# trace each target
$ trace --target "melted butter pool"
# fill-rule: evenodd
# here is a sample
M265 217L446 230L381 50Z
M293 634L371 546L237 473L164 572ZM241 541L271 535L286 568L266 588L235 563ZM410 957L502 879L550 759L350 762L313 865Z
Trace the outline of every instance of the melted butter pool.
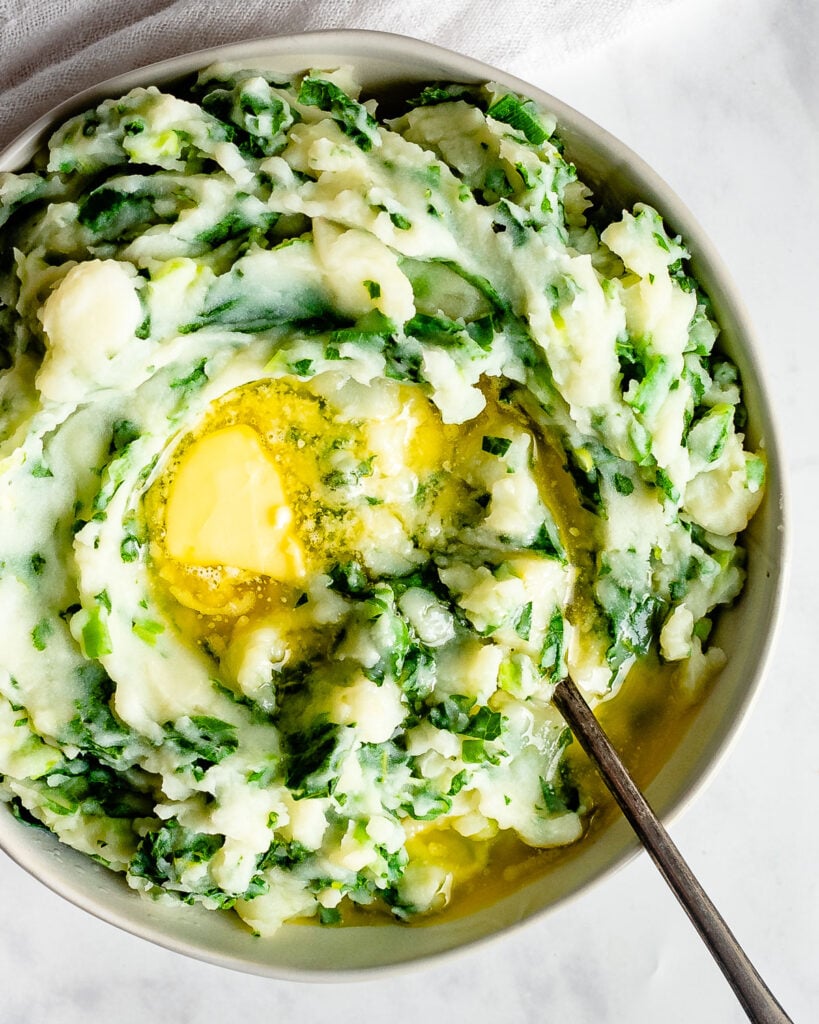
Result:
M364 389L327 380L267 379L239 387L214 403L202 420L179 440L145 499L153 576L163 601L185 639L223 654L235 626L271 616L286 620L297 608L312 578L353 562L369 565L371 575L403 575L451 547L461 533L483 515L490 495L478 471L487 437L519 445L523 457L534 467L541 492L560 525L583 515L555 451L535 436L525 416L514 406L499 400L495 387L486 386L486 410L467 424L447 425L419 387L382 380ZM563 530L571 556L580 554L583 543L568 526ZM302 617L295 615L292 626L299 630ZM379 566L378 547L386 551Z

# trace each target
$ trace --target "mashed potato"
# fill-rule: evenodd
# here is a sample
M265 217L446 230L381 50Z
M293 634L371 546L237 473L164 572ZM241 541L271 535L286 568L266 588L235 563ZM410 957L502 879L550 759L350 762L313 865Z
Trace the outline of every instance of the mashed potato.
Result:
M565 759L571 736L550 700L555 683L569 673L593 703L612 700L636 665L657 664L657 687L699 687L722 659L708 643L712 615L741 591L743 551L736 541L763 496L765 457L745 449L737 370L719 354L708 301L687 272L685 247L644 204L606 225L562 149L550 115L496 86L428 86L397 119L381 123L346 72L313 72L290 79L215 65L175 95L139 88L63 124L29 172L0 175L0 606L7 626L0 658L0 791L11 812L120 872L143 894L234 911L264 935L296 916L336 923L349 903L379 906L404 919L443 908L468 878L485 870L497 835L540 849L578 841L592 807Z

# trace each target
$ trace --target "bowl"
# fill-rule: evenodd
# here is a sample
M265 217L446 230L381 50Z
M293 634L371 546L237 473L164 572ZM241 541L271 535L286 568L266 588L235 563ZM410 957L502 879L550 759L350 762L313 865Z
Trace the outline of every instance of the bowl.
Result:
M729 658L718 680L692 712L687 729L646 790L651 803L666 821L690 800L722 758L748 712L764 670L778 616L784 571L783 485L775 431L749 323L727 273L700 226L670 188L626 146L566 104L504 72L442 48L410 38L368 31L328 31L257 40L188 54L110 79L61 104L36 122L0 155L0 170L17 170L26 165L54 125L85 107L137 85L161 85L215 61L247 62L287 72L343 64L353 66L368 95L383 95L429 80L493 81L528 96L554 114L569 157L598 197L615 209L646 201L661 211L672 234L681 233L690 251L693 272L711 299L722 331L720 344L739 369L743 383L750 442L764 444L769 466L766 496L745 537L748 554L748 579L740 600L719 616L715 638ZM21 866L65 898L111 924L173 950L222 966L273 977L292 979L335 979L425 960L502 933L591 888L638 851L638 843L623 820L617 819L585 841L573 856L557 860L549 870L488 907L414 928L392 923L323 929L289 923L271 938L258 939L230 915L215 914L196 907L172 907L139 898L121 878L42 831L24 827L6 812L0 815L0 845Z

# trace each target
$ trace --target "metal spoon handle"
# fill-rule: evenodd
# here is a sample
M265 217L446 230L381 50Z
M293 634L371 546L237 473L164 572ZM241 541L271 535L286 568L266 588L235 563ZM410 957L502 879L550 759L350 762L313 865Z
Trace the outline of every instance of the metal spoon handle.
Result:
M580 743L600 773L627 819L686 912L730 984L749 1019L756 1024L792 1024L791 1020L771 993L693 873L630 775L578 689L570 679L565 678L556 685L553 700Z

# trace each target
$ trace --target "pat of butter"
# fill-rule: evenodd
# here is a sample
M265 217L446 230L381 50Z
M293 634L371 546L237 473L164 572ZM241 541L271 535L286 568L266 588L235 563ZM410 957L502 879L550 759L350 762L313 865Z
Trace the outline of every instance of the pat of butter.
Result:
M303 551L293 529L293 514L288 504L278 471L256 432L247 425L239 424L214 431L195 441L183 456L172 480L166 508L165 541L170 556L189 565L204 566L223 565L268 575L284 582L297 582L305 575Z

